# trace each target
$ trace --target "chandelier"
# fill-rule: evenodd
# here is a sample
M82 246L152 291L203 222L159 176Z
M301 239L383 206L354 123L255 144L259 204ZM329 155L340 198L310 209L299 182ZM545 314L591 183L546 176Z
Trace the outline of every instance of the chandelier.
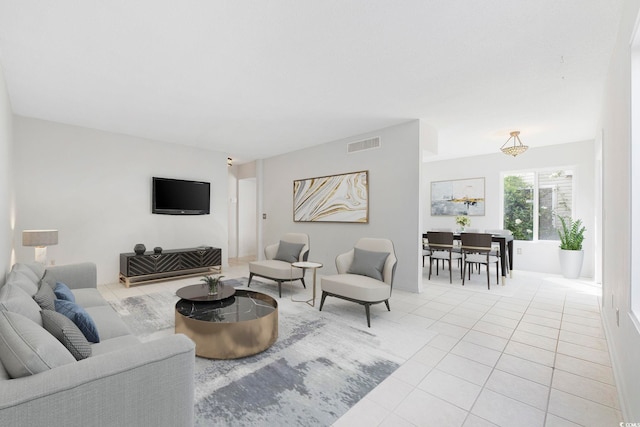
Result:
M502 145L501 150L504 154L510 155L514 157L525 152L529 147L525 145L523 145L519 137L520 131L511 131L510 134L510 138ZM513 145L508 145L511 141Z

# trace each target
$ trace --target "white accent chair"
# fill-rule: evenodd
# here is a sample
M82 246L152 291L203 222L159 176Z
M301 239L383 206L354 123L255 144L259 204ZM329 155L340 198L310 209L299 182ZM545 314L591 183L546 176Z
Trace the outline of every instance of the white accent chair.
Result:
M282 282L289 282L297 280L301 281L304 288L307 288L304 279L304 269L298 268L292 268L291 263L301 261L307 261L309 252L309 238L307 234L301 233L287 233L281 238L280 242L266 246L264 250L265 260L249 262L249 270L250 274L247 286L249 287L253 276L263 277L277 282L278 286L279 297L281 297ZM285 247L289 249L297 246L303 245L296 256L289 251L283 250ZM281 242L285 243L280 247Z
M373 238L361 238L353 249L336 257L336 267L339 274L322 277L321 282L322 296L319 309L321 312L327 295L364 305L366 313L368 327L370 327L370 305L384 302L390 312L389 299L391 295L393 281L397 260L392 241L387 239Z

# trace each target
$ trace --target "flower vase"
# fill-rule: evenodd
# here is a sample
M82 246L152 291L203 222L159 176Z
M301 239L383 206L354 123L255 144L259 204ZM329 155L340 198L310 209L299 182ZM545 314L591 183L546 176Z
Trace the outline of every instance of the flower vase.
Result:
M218 291L217 286L218 288L217 284L213 285L209 285L209 290L208 294L209 296L213 296L217 295Z

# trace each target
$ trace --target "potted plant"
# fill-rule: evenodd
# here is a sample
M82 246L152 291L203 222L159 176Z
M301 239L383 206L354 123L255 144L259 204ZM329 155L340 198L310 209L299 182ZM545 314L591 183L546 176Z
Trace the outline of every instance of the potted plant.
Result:
M460 215L456 216L455 221L458 226L460 226L461 231L464 231L465 227L469 226L471 223L470 219L467 216L463 215Z
M217 294L218 290L218 286L220 281L224 276L216 276L218 277L210 276L204 276L201 280L203 283L204 281L203 286L208 286L208 295L212 296Z
M586 229L582 224L582 220L579 219L574 221L570 218L560 217L561 227L558 231L560 239L560 261L562 273L566 278L574 279L579 277L582 267L584 253L582 249L582 245Z

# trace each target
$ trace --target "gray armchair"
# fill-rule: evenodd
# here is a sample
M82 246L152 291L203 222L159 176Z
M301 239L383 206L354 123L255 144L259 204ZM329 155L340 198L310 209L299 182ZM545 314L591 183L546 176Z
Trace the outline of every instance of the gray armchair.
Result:
M393 281L397 260L392 241L387 239L371 238L361 238L353 249L336 257L337 275L326 276L321 278L322 297L319 310L321 311L327 296L331 296L364 305L367 319L367 324L370 328L370 305L384 302L390 312L389 299L391 295Z
M290 267L293 262L304 261L308 260L309 248L309 238L307 234L299 233L286 233L279 242L265 247L264 251L266 260L249 262L249 269L250 275L247 287L249 287L254 276L263 277L277 282L278 286L279 298L281 295L282 283L291 281L300 280L304 288L307 288L304 279L304 270Z

